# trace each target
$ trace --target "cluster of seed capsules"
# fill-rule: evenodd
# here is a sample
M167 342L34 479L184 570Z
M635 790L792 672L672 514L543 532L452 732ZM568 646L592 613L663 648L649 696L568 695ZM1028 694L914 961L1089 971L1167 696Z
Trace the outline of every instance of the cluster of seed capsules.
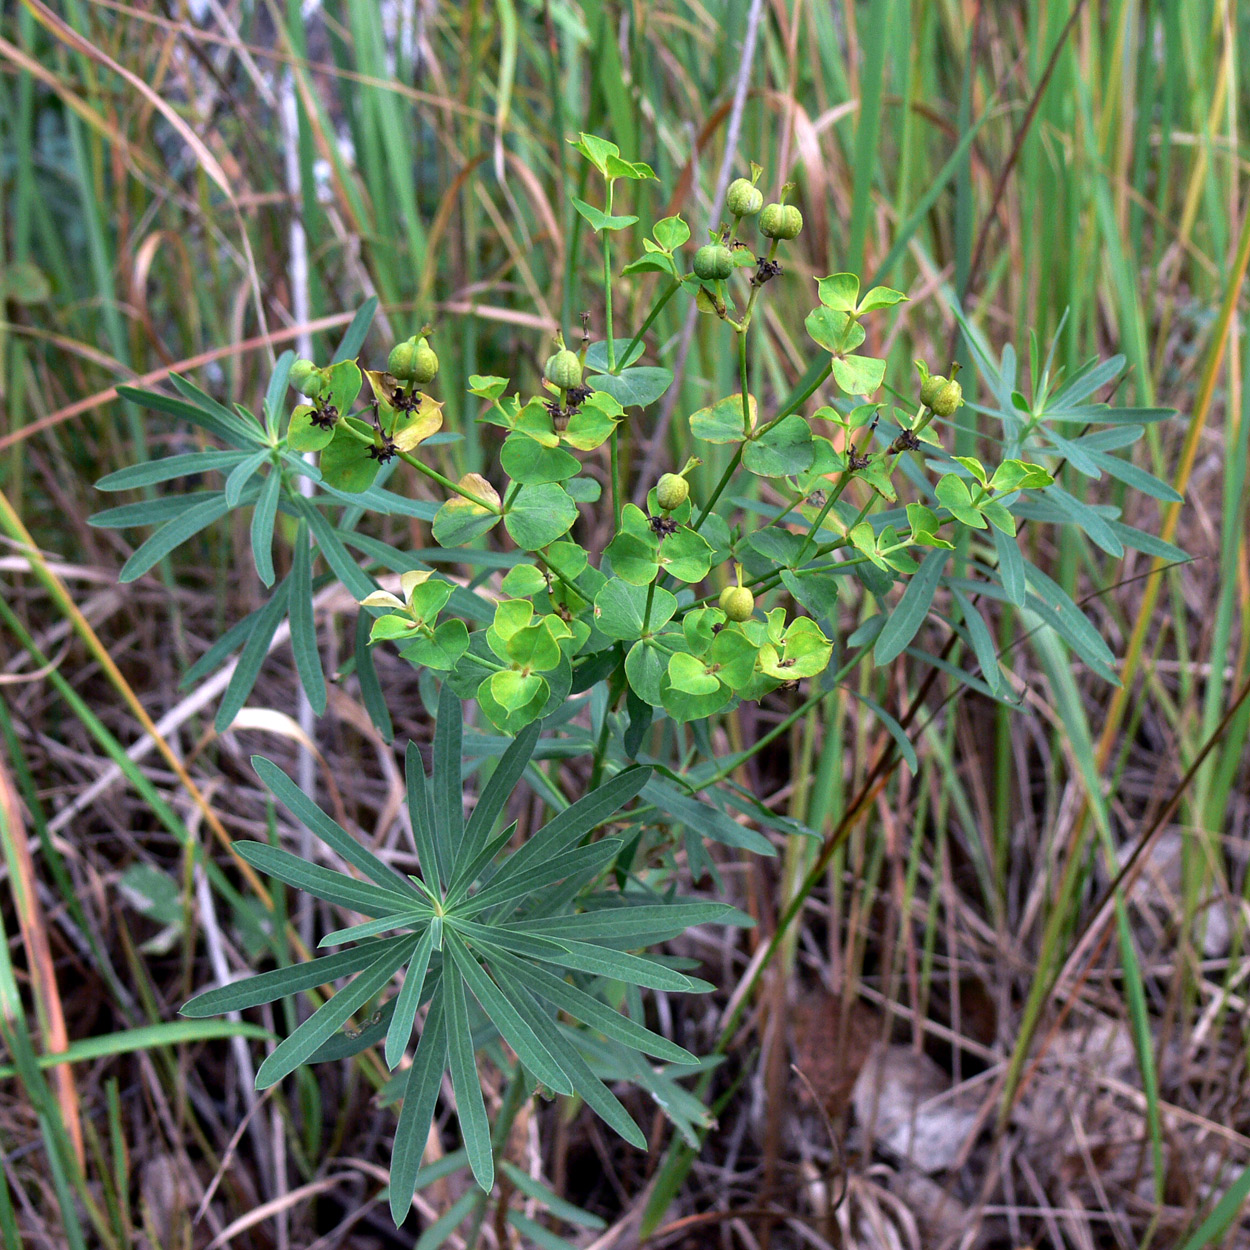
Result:
M764 236L775 241L790 241L798 236L803 226L802 215L796 206L780 202L764 204L763 195L751 179L739 178L729 186L726 197L726 208L737 221L759 215L759 229ZM734 263L731 249L724 241L713 241L699 248L694 256L693 269L696 276L705 281L720 281L728 278L733 271Z

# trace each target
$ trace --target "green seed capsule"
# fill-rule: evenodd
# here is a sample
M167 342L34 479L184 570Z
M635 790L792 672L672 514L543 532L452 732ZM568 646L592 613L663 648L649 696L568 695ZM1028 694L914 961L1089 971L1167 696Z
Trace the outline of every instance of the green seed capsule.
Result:
M549 382L562 389L567 390L581 385L583 373L581 363L576 353L566 348L557 352L546 360L544 375Z
M694 257L693 268L696 275L703 280L722 280L729 277L733 269L732 255L728 247L719 243L710 243L698 249Z
M387 370L396 380L402 383L413 381L414 360L416 352L416 338L411 338L395 345L388 355Z
M298 358L292 365L289 375L289 384L297 391L312 398L319 398L326 390L326 381L321 371L312 360Z
M436 354L429 345L426 337L420 337L417 341L412 358L412 371L411 380L421 385L427 384L434 380L438 372L439 362Z
M764 207L761 213L759 224L761 232L768 238L783 240L793 240L801 232L803 225L802 215L796 206L773 203Z
M933 398L929 406L937 416L945 418L952 416L963 403L962 388L958 382L952 380L945 383Z
M750 217L760 212L763 205L763 193L747 178L739 178L730 184L727 192L726 203L729 212L736 217Z
M719 598L719 606L731 622L742 622L748 620L753 614L755 603L753 593L745 586L727 586L721 592Z
M685 478L677 474L671 473L664 473L658 481L656 488L657 501L661 509L665 511L672 511L686 501L689 496L689 485Z
M948 383L948 379L941 375L929 375L922 384L920 398L922 404L932 409L939 394Z

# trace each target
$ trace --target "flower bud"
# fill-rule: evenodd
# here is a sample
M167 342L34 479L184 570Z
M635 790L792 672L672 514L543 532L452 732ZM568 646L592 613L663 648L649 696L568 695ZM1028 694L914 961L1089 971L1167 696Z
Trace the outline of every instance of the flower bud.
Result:
M803 226L802 215L796 206L777 203L772 203L763 208L760 216L759 227L765 237L782 240L791 240L797 237Z
M763 193L747 178L739 178L730 184L727 192L726 205L731 214L738 218L755 216L763 207Z
M729 277L733 269L732 255L728 247L720 243L709 243L699 248L694 257L693 268L696 275L703 280L722 280Z
M671 512L685 502L689 496L689 485L685 478L676 473L665 473L659 479L656 486L657 501L661 509L667 512Z
M306 359L297 359L291 366L288 380L290 385L299 392L312 398L319 398L325 391L326 381L322 372L313 361Z
M581 385L583 373L582 365L576 353L565 347L549 357L544 368L544 375L549 382L563 390L567 390Z
M748 620L753 614L755 603L753 593L747 587L737 585L724 587L719 596L719 606L731 622L742 622Z
M953 380L949 381L942 379L944 384L933 397L929 405L937 416L945 418L950 418L963 403L962 388L958 382Z

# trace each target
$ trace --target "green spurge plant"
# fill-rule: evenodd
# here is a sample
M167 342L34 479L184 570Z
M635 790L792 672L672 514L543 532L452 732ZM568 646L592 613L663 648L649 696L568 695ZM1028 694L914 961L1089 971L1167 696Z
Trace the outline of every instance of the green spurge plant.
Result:
M1113 682L1115 658L1089 618L1019 547L1020 522L1068 527L1116 558L1126 546L1180 559L1182 553L1064 488L1061 471L1175 499L1169 488L1119 455L1168 410L1110 408L1092 398L1124 370L1119 356L1061 380L1033 342L1027 396L1010 347L997 360L956 307L980 380L981 400L966 404L960 382L918 363L919 381L882 398L887 362L863 351L873 322L907 296L842 272L820 279L805 323L814 359L792 394L775 400L751 392L750 341L760 301L803 223L786 187L777 203L763 204L758 166L731 186L729 223L714 223L701 247L678 215L657 221L621 273L661 286L630 339L615 336L613 238L639 224L614 204L619 189L654 177L605 140L582 134L575 145L602 179L602 206L572 201L602 247L605 338L557 339L539 380L473 375L468 392L482 422L501 430L497 463L485 473L457 473L445 448L456 440L434 395L438 337L428 327L391 348L384 371L359 365L374 306L363 307L330 362L279 359L258 419L174 377L176 397L120 386L122 396L190 423L222 446L135 465L100 482L105 491L147 487L188 475L220 474L223 485L110 509L93 519L98 526L158 526L121 570L127 582L231 510L250 508L254 568L272 597L220 639L187 676L191 682L240 653L216 717L224 730L248 698L279 624L288 619L299 679L318 713L327 702L312 605L316 589L337 580L361 603L354 666L368 714L388 742L393 730L371 648L387 645L439 686L431 778L411 742L406 752L408 812L418 873L406 874L369 852L267 759L253 762L271 793L353 870L339 873L264 843L238 843L239 855L266 874L364 918L321 939L344 950L201 994L184 1009L195 1016L245 1009L356 975L272 1051L257 1077L267 1087L305 1063L347 1057L380 1043L401 1108L389 1192L396 1221L408 1211L445 1069L450 1071L466 1163L481 1187L458 1214L482 1213L512 1116L537 1089L579 1097L628 1141L644 1138L607 1085L628 1080L648 1090L691 1144L708 1122L706 1110L675 1082L699 1061L643 1024L640 990L706 991L681 960L643 952L697 924L748 922L729 906L678 896L678 844L697 878L715 867L703 842L772 855L772 842L734 814L784 834L813 832L765 807L731 777L761 743L717 759L705 723L747 700L799 697L784 726L866 666L910 656L997 701L1016 698L977 598L1014 604L1029 627L1051 627L1090 670ZM622 433L671 387L671 370L643 362L646 334L670 299L682 292L732 333L739 389L688 415L691 456L634 504ZM363 521L391 514L430 524L434 546L406 552L369 535ZM507 803L524 781L552 814L518 843ZM590 756L590 786L577 798L535 760ZM510 1079L492 1126L478 1078L479 1050ZM931 657L916 645L922 624L935 610L959 647ZM996 454L990 463L945 447L965 417ZM389 485L401 466L428 480L438 499L413 498ZM273 550L278 515L292 541L288 572L279 580ZM463 733L461 700L471 700L495 733ZM611 523L602 547L588 543L589 519L606 507ZM349 1022L385 997L402 968L402 985L360 1030ZM465 780L489 771L465 820ZM904 756L915 758L898 723L882 713ZM852 606L861 619L848 633L839 614ZM375 579L398 574L398 595ZM606 460L606 499L595 470Z

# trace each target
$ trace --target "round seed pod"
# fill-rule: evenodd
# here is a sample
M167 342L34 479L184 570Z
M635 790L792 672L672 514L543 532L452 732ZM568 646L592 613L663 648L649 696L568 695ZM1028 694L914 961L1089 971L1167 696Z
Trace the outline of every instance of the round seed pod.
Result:
M562 389L567 390L581 385L583 373L582 365L576 353L566 348L549 357L544 368L544 375L549 382Z
M935 400L944 387L948 385L948 379L941 375L930 375L923 381L920 394L921 403L927 407L934 409Z
M703 280L722 280L729 277L733 269L732 255L728 247L719 243L709 243L699 248L694 257L693 268L696 275Z
M407 383L413 381L413 375L417 341L414 337L396 344L389 353L387 365L387 370L399 383Z
M726 205L730 213L737 217L750 217L758 214L763 206L763 193L747 178L739 178L731 183L727 191Z
M934 397L930 405L933 411L937 416L947 418L953 415L963 403L962 388L956 380L946 381Z
M671 512L685 502L689 495L689 485L685 478L677 474L671 473L665 473L659 479L656 486L657 501L661 509L667 512Z
M761 213L759 224L761 232L768 238L783 240L793 240L801 232L803 225L802 215L796 206L774 203L764 207Z
M719 606L731 622L742 622L748 620L753 614L755 603L752 591L745 586L727 586L721 592L719 598Z
M427 339L423 336L417 340L412 357L412 371L411 380L418 384L423 385L433 381L438 372L439 362L436 354L429 345Z
M326 381L321 371L312 360L298 359L292 364L289 376L289 384L297 391L312 398L319 398L325 391Z

